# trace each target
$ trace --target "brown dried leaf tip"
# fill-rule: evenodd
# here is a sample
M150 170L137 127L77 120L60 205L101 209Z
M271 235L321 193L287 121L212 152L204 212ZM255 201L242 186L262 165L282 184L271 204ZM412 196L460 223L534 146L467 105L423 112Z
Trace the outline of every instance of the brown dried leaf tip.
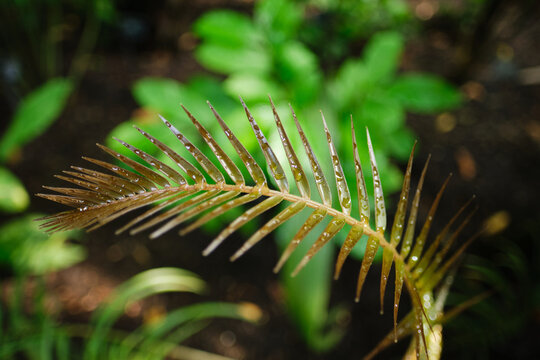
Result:
M369 133L366 128L371 171L374 184L374 203L370 204L359 155L353 118L351 124L359 215L351 214L352 196L329 128L323 115L322 120L332 165L334 186L330 184L292 108L292 115L300 141L311 168L304 170L276 109L270 98L277 129L297 191L291 191L290 182L277 156L245 103L241 102L269 170L267 175L209 102L212 113L240 159L237 163L224 151L211 134L186 108L181 106L210 150L205 152L215 157L223 169L218 167L174 126L161 116L164 123L190 154L189 160L172 149L175 144L166 145L141 129L136 129L176 165L172 167L123 141L117 140L139 158L145 165L102 145L97 145L123 165L90 158L82 158L108 173L76 166L57 177L77 187L44 187L56 193L36 195L68 206L73 209L42 218L42 227L49 232L79 228L96 229L135 209L150 207L120 228L117 233L128 231L133 234L153 227L152 239L189 221L179 232L182 236L235 207L245 206L245 211L221 231L205 250L203 255L208 255L242 225L282 203L288 205L259 229L232 255L231 260L237 259L275 229L308 207L312 213L299 228L273 270L278 271L298 245L324 219L327 225L296 268L294 275L342 230L347 229L348 233L339 253L335 268L335 279L339 277L342 265L362 236L367 236L367 243L358 278L356 300L359 300L364 282L379 247L384 248L380 286L381 313L390 270L395 262L394 330L389 339L395 340L413 333L416 356L436 356L435 350L430 350L432 326L438 319L432 313L433 304L426 300L443 279L472 239L452 254L450 247L470 218L470 214L452 231L454 224L470 203L465 204L433 240L428 250L424 251L432 221L448 181L444 182L419 233L416 233L417 216L422 188L429 160L425 164L411 203L409 199L414 148L411 152L389 238L384 237L387 223L382 183ZM414 309L398 323L398 308L403 285L408 289ZM313 199L310 184L314 184L321 200ZM244 166L252 180L244 180L240 166ZM388 345L383 341L367 358ZM332 187L337 195L337 207L332 202ZM370 225L370 208L374 210L374 226ZM277 188L270 188L270 176Z

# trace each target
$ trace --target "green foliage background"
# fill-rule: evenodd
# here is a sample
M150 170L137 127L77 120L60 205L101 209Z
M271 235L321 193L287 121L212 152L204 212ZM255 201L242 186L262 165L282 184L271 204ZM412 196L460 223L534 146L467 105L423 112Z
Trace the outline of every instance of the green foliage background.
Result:
M432 114L457 108L463 103L459 91L444 79L429 73L400 73L399 68L405 44L405 37L399 30L411 25L411 20L404 2L395 0L376 4L332 1L315 4L327 16L326 20L310 16L311 3L285 0L256 2L252 17L230 10L218 10L207 12L194 23L193 30L200 42L194 51L196 59L207 69L226 78L210 75L196 75L184 83L164 78L143 78L133 85L133 95L145 114L118 126L110 135L122 139L147 152L156 154L156 148L134 130L131 125L137 125L160 139L174 139L155 114L161 114L174 124L190 124L189 120L179 107L182 102L204 125L230 153L234 153L205 103L208 99L259 163L265 163L237 98L243 97L275 151L284 158L268 100L271 95L286 128L293 129L288 102L292 105L323 165L326 174L331 174L329 158L319 112L323 111L337 145L348 183L355 183L349 117L353 115L358 128L366 127L370 129L385 192L390 195L401 187L402 173L393 161L401 162L408 158L415 136L406 124L406 112ZM328 309L333 250L329 249L316 256L310 265L296 279L289 276L302 252L299 248L282 273L289 313L309 346L316 351L326 351L336 345L344 332L336 323L336 319ZM192 126L177 126L193 143L203 146ZM291 232L297 232L293 224L287 224L276 231L277 239L286 239ZM359 40L365 43L359 57L350 53L351 45ZM353 249L353 256L362 259L366 238ZM359 146L362 163L368 164L367 146ZM106 144L119 152L123 145L111 140ZM301 147L300 138L293 136L290 140L297 149ZM229 212L225 222L241 214L239 210ZM366 144L364 131L359 131L359 144ZM251 223L241 230L251 233L256 225ZM353 213L358 211L355 191L353 193ZM312 243L317 239L308 235L305 242ZM337 245L345 240L343 234L336 239ZM371 174L367 172L368 188ZM321 32L322 25L329 31Z

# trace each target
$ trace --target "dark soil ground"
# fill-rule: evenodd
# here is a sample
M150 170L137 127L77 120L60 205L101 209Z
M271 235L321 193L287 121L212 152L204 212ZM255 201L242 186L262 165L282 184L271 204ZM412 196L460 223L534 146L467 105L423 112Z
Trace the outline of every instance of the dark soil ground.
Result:
M475 45L474 57L465 65L456 59L463 43L442 25L434 23L407 47L402 69L431 71L455 79L468 99L463 109L437 117L409 115L408 124L418 136L420 145L417 160L421 164L431 152L432 160L424 191L427 204L449 172L455 173L438 217L445 220L474 193L477 197L478 213L469 228L480 228L483 221L496 212L510 223L499 234L479 239L470 250L473 257L483 257L496 264L500 259L500 248L491 246L511 242L524 254L523 273L517 274L507 271L509 287L516 297L513 302L496 293L491 300L503 304L501 319L521 319L514 331L487 327L474 341L463 339L468 329L450 325L445 333L445 359L463 358L465 352L472 354L470 358L532 359L539 337L540 309L530 301L535 290L538 297L538 232L540 228L540 190L540 78L532 79L524 69L540 66L540 12L514 15L512 6L499 9L492 18L482 43ZM145 269L164 266L182 267L201 275L209 284L210 292L202 297L178 294L159 297L129 311L130 316L119 325L129 328L143 317L198 300L216 300L250 302L258 305L264 313L262 324L258 326L232 321L216 321L205 331L188 340L187 345L242 359L357 359L366 354L392 326L390 315L378 316L378 291L365 291L360 305L353 302L354 286L359 262L351 261L346 264L342 278L332 284L332 304L345 303L351 308L347 335L336 349L325 355L312 354L306 347L285 314L278 278L271 270L278 256L274 243L269 239L256 246L249 254L231 265L227 257L238 247L239 239L232 239L211 257L203 258L200 253L209 241L208 235L200 233L181 239L171 234L155 241L149 240L145 235L132 237L114 236L112 226L85 235L84 241L89 253L88 259L79 265L50 277L50 286L64 304L66 319L84 320L116 284ZM121 38L103 45L61 118L42 136L25 147L20 161L11 167L32 193L40 192L41 185L54 183L52 176L69 165L81 164L80 156L102 157L94 142L101 142L116 125L128 119L137 106L129 91L134 81L144 76L163 76L182 81L202 70L188 51L169 49L170 34L186 32L199 13L213 6L200 1L198 7L178 12L178 20L168 27L156 23L169 21L173 14L166 15L167 9L156 10L148 19L150 38L141 44L121 44ZM33 211L52 213L62 209L44 200L35 199L32 204ZM399 358L406 346L407 340L385 353L381 358ZM378 288L378 271L373 271L365 285L368 290ZM249 11L249 6L238 1L235 7ZM152 43L153 35L162 42Z

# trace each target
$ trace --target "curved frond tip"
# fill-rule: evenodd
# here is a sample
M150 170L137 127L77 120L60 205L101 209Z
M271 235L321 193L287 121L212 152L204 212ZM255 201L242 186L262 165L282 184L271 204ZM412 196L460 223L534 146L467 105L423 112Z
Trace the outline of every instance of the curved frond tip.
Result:
M381 313L384 306L384 295L392 265L395 264L394 317L394 340L414 327L417 349L426 348L425 327L430 328L426 305L422 301L423 295L437 286L470 241L452 255L449 249L469 219L469 214L454 231L452 226L466 209L468 203L452 218L425 252L424 248L435 213L448 182L444 182L419 233L415 234L420 197L429 159L425 165L410 206L409 198L414 150L413 145L389 237L386 239L387 213L381 178L369 132L366 128L371 175L373 179L374 203L370 204L359 154L354 124L351 116L352 143L355 171L358 214L352 214L352 197L330 129L322 113L322 121L331 161L333 182L329 182L292 108L291 112L298 134L287 134L271 98L270 103L279 135L296 190L292 189L281 162L245 103L241 103L269 170L267 175L209 102L211 112L241 161L236 162L193 115L182 105L183 109L197 130L201 140L210 150L206 152L215 156L223 171L166 119L159 116L189 154L189 160L172 149L179 144L165 144L141 129L135 128L155 146L155 153L165 155L156 157L118 139L139 161L98 144L101 149L122 164L83 157L86 161L110 173L78 167L56 177L77 187L43 187L55 193L36 195L68 206L72 209L42 218L42 228L50 232L78 228L96 229L134 210L145 207L150 207L120 228L117 233L128 231L133 234L152 228L151 237L157 237L184 224L179 234L185 235L233 208L246 207L243 213L222 230L203 252L208 255L245 223L282 203L288 205L263 225L232 255L231 260L235 260L277 228L297 215L305 208L311 208L311 214L299 227L273 271L279 270L299 244L322 220L328 223L295 270L293 276L340 232L346 229L348 233L336 261L335 278L339 277L344 262L363 236L368 239L358 278L355 301L359 301L363 285L379 247L384 248L380 289ZM398 307L403 285L408 289L414 310L398 324ZM304 169L289 136L297 136L301 141L310 169ZM313 198L310 182L314 184L321 200ZM252 179L245 180L239 167L244 166ZM332 188L337 194L338 207L333 207ZM374 227L370 225L370 209L374 209ZM168 165L158 158L169 158L173 165ZM277 189L270 186L271 182L277 184Z

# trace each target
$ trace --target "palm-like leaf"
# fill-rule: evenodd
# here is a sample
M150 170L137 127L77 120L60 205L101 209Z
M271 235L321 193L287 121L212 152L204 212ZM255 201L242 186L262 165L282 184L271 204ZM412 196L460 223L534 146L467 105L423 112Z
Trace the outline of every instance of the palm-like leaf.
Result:
M157 237L191 219L196 219L179 232L184 235L227 211L242 205L247 205L247 210L224 228L203 252L207 256L231 234L247 222L283 202L289 205L265 224L249 238L230 259L235 260L275 229L307 207L312 209L311 214L293 237L274 270L278 271L298 245L324 218L330 221L292 274L297 273L316 253L342 230L348 228L346 239L339 253L334 276L338 278L343 264L353 248L364 234L369 238L359 273L356 297L358 301L367 274L379 247L384 248L380 291L381 311L388 277L393 262L396 270L394 297L394 340L406 333L415 333L416 354L429 353L424 332L430 325L426 312L428 306L422 301L424 293L430 293L440 282L472 239L446 259L450 246L469 220L470 215L451 233L451 227L468 204L463 207L434 240L427 251L423 251L432 221L448 180L444 182L419 233L414 237L421 192L429 160L425 165L410 207L408 202L414 147L409 159L397 208L389 239L385 238L386 222L386 209L381 182L369 133L366 129L374 191L375 227L369 226L370 206L358 151L353 121L351 116L352 143L354 154L359 217L351 215L351 197L340 160L323 115L324 129L328 145L338 197L339 207L332 207L332 191L313 150L292 108L292 115L302 142L321 201L312 199L309 181L273 104L270 99L277 128L298 192L291 192L287 177L278 159L246 105L242 104L268 166L269 173L279 189L272 189L264 172L211 105L210 109L253 180L253 185L247 185L241 171L210 134L187 109L182 107L231 180L227 181L224 174L204 154L167 120L162 118L164 123L180 141L195 160L191 162L141 129L136 129L175 163L182 172L169 166L150 155L120 140L123 145L149 165L145 166L102 145L97 145L117 160L134 170L127 170L111 163L89 158L84 159L107 170L112 174L76 167L59 178L78 186L78 188L45 187L60 194L37 194L42 197L70 206L75 209L45 217L42 226L50 231L80 228L96 229L133 210L150 205L155 205L119 229L117 233L129 230L133 234L157 225L150 237ZM408 289L414 310L398 324L398 307L403 285Z

